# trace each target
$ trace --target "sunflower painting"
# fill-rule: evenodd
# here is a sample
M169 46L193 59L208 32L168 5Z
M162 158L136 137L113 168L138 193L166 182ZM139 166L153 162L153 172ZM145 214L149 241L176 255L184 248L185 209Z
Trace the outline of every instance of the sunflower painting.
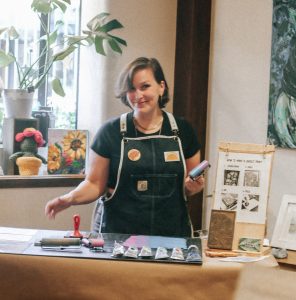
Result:
M88 140L88 134L87 130L77 130L55 129L49 129L48 134L48 174L85 174L85 166L87 154Z

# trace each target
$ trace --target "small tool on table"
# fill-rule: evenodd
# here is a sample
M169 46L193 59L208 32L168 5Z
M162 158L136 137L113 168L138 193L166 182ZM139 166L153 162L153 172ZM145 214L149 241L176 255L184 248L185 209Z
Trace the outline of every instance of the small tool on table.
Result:
M77 214L73 216L74 226L74 231L71 235L70 237L73 238L80 238L83 245L87 247L91 250L95 252L103 252L104 240L103 238L94 238L96 239L90 238L91 239L84 238L84 236L79 232L80 220L80 216Z
M74 228L74 232L72 233L70 237L77 238L83 238L83 236L80 232L79 230L80 222L80 216L79 214L75 214L73 217Z
M89 239L83 238L82 240L82 244L90 249L90 251L97 252L102 252L104 251L103 246L104 248L104 239L99 237L94 239Z
M79 238L70 238L72 239L66 238L42 238L39 242L35 242L35 246L41 246L42 251L43 250L53 251L66 252L82 252L81 245L81 239Z

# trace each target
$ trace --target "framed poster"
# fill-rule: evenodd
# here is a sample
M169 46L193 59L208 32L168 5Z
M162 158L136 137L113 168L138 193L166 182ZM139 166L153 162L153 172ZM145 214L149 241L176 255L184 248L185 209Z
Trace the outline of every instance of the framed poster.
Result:
M296 24L295 20L296 0L273 0L272 40L271 45L270 83L269 95L268 129L267 134L269 142L273 144L277 147L286 148L296 148L296 87L295 83L296 77L296 67L295 63L296 47Z
M85 170L88 153L88 130L79 130L57 129L49 128L48 133L48 161L47 168L48 174L84 174Z
M284 195L281 203L280 208L272 237L271 244L273 247L286 248L284 249L296 250L296 195Z
M221 142L219 145L219 151L216 180L214 202L214 209L216 209L236 212L236 221L234 239L233 244L235 249L247 248L240 246L247 241L249 245L252 239L258 239L263 240L265 232L266 215L273 158L273 154L275 149L275 145L246 144L227 142ZM256 245L259 245L257 240Z

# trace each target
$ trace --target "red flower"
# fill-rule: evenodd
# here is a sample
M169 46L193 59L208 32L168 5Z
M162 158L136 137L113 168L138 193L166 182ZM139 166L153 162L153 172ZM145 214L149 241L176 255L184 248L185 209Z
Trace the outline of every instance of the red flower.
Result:
M30 137L34 135L37 130L33 128L27 128L23 130L23 133L25 137Z
M17 142L21 142L24 138L24 134L22 133L17 133L15 137L15 139Z
M69 155L68 157L67 153L63 152L63 154L62 155L65 161L66 166L70 166L73 162L73 160Z
M42 133L34 128L25 128L22 133L17 133L15 137L15 139L17 142L21 142L22 141L26 138L33 138L37 145L37 147L41 147L45 142L43 139Z

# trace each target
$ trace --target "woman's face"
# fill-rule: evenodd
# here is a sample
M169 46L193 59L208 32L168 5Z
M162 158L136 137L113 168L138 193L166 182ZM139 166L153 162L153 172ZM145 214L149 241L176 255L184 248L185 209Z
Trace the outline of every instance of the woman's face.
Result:
M136 111L144 113L148 113L154 111L155 109L159 109L158 101L159 97L163 95L164 91L165 85L163 81L159 84L155 79L154 75L151 69L147 68L148 69L142 69L135 72L133 79L133 88L127 92L127 97L130 104L132 108Z

